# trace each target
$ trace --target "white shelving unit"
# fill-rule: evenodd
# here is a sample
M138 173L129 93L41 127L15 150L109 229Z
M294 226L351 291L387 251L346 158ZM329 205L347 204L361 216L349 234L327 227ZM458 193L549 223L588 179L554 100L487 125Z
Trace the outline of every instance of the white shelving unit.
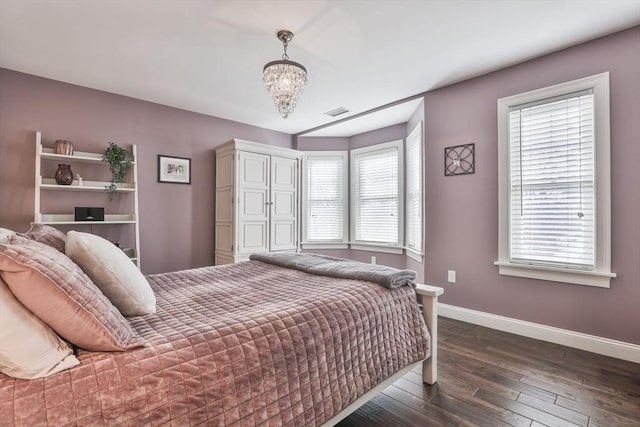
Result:
M132 170L132 182L120 184L115 193L133 193L133 212L118 214L105 214L105 221L75 221L74 213L55 214L43 213L41 209L41 196L43 191L94 192L105 192L105 188L109 186L111 182L103 181L91 181L85 180L81 186L76 179L71 185L58 185L53 178L46 178L42 176L42 160L53 160L61 163L74 164L81 163L106 168L106 163L102 162L102 154L98 153L75 151L73 155L65 155L55 154L53 149L42 147L42 133L37 130L35 139L36 145L35 168L35 183L34 222L55 226L90 225L108 225L133 224L135 248L124 248L123 250L140 269L140 251L138 190L137 145L132 146L133 163Z

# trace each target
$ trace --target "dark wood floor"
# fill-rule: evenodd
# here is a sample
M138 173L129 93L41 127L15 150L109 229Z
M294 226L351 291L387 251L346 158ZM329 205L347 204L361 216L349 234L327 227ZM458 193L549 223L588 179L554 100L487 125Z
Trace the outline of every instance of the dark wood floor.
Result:
M362 426L519 426L578 426L599 427L640 426L640 365L444 318L440 318L439 363L439 381L433 388L422 384L420 370L412 371L340 423L339 427Z

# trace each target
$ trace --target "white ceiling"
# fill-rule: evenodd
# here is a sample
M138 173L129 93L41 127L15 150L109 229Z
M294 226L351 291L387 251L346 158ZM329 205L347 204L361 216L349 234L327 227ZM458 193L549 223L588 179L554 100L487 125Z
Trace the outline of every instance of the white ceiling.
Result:
M354 115L394 101L551 52L640 23L640 0L292 0L288 1L252 0L0 0L0 67L10 69L289 133L297 133L337 120L322 113L343 106ZM280 29L288 29L296 33L288 51L291 59L307 66L309 83L294 113L286 120L279 116L261 81L262 65L281 56L283 47L274 34Z

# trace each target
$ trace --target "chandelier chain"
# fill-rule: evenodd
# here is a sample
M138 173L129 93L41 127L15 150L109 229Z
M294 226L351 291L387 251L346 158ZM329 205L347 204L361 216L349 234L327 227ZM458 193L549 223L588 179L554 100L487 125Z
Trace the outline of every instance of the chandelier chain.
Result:
M283 60L288 61L289 59L289 57L287 53L288 43L285 39L283 42L284 49L284 53L282 57Z

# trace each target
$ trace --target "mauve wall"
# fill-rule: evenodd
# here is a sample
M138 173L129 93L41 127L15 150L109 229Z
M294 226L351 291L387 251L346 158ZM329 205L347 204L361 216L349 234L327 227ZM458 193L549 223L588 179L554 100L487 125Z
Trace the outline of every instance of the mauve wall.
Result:
M211 265L214 259L214 148L234 137L291 148L292 139L289 135L230 121L11 71L0 68L0 201L0 226L25 232L33 218L35 131L42 130L45 144L51 146L56 139L73 140L77 150L103 152L109 140L126 147L136 143L139 157L139 195L142 268L146 274ZM192 158L192 185L164 184L157 183L157 153ZM73 205L86 205L88 200L111 211L118 211L118 200L110 204L102 194L85 197L74 193L68 205L61 207L71 213ZM59 193L62 200L71 196Z
M310 150L311 151L340 151L347 150L349 146L349 137L308 137L300 136L296 138L295 148L302 151Z
M426 178L426 282L446 288L441 302L454 305L633 343L640 345L640 26L451 86L425 94ZM610 71L612 186L612 269L618 276L608 289L519 278L499 275L494 264L498 251L497 99L503 97L599 73ZM442 160L444 146L476 143L476 174L444 178ZM457 270L457 284L447 284L447 269Z

